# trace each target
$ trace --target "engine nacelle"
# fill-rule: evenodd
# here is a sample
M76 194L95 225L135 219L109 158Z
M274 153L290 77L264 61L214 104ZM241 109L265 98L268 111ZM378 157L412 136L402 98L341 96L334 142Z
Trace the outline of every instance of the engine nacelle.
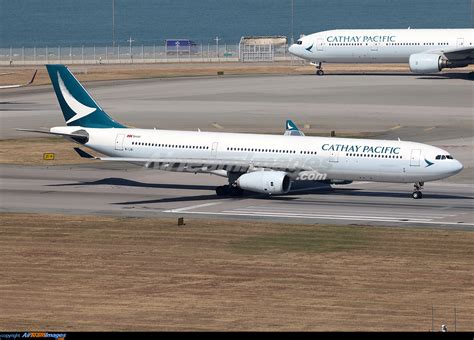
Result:
M254 171L256 172L247 173L242 175L238 178L236 182L238 186L242 189L254 192L272 194L284 194L289 192L291 186L291 182L290 178L287 173L280 171Z
M413 73L432 73L439 72L445 68L451 68L464 67L468 65L464 62L451 62L447 60L443 59L443 57L437 54L421 53L416 54L412 54L409 59L409 63L410 69Z

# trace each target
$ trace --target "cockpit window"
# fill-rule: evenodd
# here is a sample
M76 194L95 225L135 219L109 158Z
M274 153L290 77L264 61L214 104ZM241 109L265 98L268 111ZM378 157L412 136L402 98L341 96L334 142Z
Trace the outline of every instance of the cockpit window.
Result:
M302 44L302 40L298 40L296 43L296 44L301 45Z
M438 155L434 158L437 160L453 159L455 159L450 155Z

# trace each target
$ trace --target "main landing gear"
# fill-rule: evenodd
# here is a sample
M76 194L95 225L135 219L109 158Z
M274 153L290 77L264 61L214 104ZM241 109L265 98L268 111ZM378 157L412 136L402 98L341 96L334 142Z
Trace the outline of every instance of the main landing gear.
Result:
M423 188L424 182L418 182L414 184L414 190L412 194L413 199L421 199L423 196L421 191Z
M217 196L222 196L239 197L243 195L243 190L240 188L236 186L232 185L226 185L222 186L219 186L216 188L216 192Z
M324 71L322 67L322 62L318 62L320 63L316 66L316 74L321 76L324 75Z

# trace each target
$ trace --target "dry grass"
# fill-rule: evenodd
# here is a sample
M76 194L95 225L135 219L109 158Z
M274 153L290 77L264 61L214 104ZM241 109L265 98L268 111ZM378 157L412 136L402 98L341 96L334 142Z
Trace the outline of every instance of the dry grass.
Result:
M0 221L0 264L2 271L0 278L0 330L24 329L87 330L305 330L428 331L431 326L431 306L435 306L435 325L437 329L445 322L452 331L455 305L457 309L457 330L474 331L474 249L474 232L307 225L188 219L185 226L177 227L175 219L131 218L21 214L2 213Z
M50 166L55 165L74 164L95 162L94 161L82 158L72 149L81 145L79 145L59 137L48 137L46 138L35 138L13 139L8 139L0 140L0 164L38 165L45 165ZM55 153L55 160L43 160L43 153Z
M308 64L286 62L258 63L225 62L219 63L186 63L137 64L85 65L69 65L70 69L81 82L96 81L137 79L204 76L217 76L217 72L224 72L224 75L276 74L315 74L315 67ZM410 73L408 64L324 64L325 72L329 74L353 73ZM25 83L29 81L35 69L38 69L38 73L32 86L50 84L50 79L44 66L16 66L14 67L0 67L0 73L6 73L0 77L0 85ZM447 70L447 72L457 72L466 73L474 71L474 64L469 67L457 70Z

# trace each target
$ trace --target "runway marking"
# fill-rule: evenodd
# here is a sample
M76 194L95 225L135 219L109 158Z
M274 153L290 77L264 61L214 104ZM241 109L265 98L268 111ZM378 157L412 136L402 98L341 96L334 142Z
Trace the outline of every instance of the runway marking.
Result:
M428 212L421 214L416 213L408 214L400 212L401 213L391 213L391 216L383 215L371 214L371 217L390 218L402 218L425 219L430 219L452 217L456 215L444 214L432 214ZM274 210L276 210L280 213L285 212L280 208L276 207L262 206L250 206L241 208L234 210L249 212L260 211L265 210L265 212L273 213ZM288 212L288 214L293 214L296 212L306 213L309 209L296 208L291 208L291 211ZM357 213L350 216L358 216L362 217L367 216L362 213L358 214ZM319 212L313 211L312 214L314 215ZM325 211L324 216L329 212ZM371 213L367 211L365 214ZM339 215L331 215L334 216L341 216Z
M203 204L190 206L176 209L172 209L163 211L164 212L168 212L172 213L177 212L181 212L198 208L206 207L215 205L223 203L224 202L211 202L213 203L209 203Z
M327 217L322 218L318 216L302 216L282 215L278 216L273 214L258 214L249 213L227 212L204 212L200 211L196 212L185 211L184 214L216 215L231 216L248 216L269 217L288 218L315 219L340 220L366 221L373 222L386 222L409 223L443 225L470 226L474 226L474 223L456 222L451 222L433 221L427 220L391 219L375 219L353 218Z
M411 218L395 216L377 216L355 215L340 215L306 213L277 212L263 211L247 211L239 209L228 211L222 211L225 213L244 213L258 216L263 214L279 216L303 217L316 218L327 218L350 219L364 219L368 220L377 219L383 219L397 221L401 220L420 221L430 221L433 219L419 218Z

